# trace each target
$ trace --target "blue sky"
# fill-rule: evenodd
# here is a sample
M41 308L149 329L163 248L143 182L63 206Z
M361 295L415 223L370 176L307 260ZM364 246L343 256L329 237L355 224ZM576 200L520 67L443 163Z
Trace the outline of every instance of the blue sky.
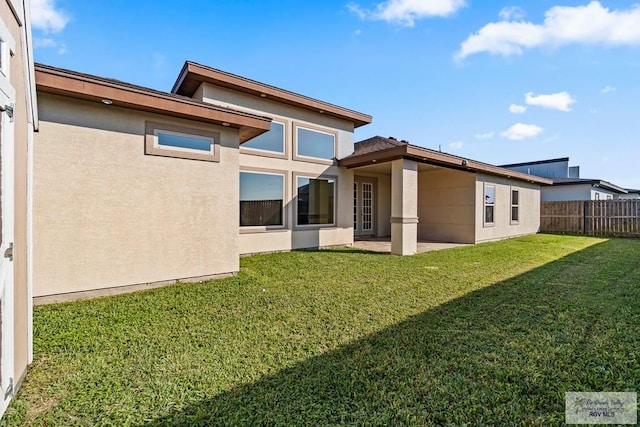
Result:
M581 170L581 177L604 179L624 187L640 188L638 164L640 157L640 7L634 1L588 1L398 0L382 1L356 0L295 1L187 0L180 2L157 0L31 0L37 62L121 80L169 92L185 60L194 61L372 115L374 123L356 130L356 140L375 135L392 136L420 145L495 164L501 164L568 156Z

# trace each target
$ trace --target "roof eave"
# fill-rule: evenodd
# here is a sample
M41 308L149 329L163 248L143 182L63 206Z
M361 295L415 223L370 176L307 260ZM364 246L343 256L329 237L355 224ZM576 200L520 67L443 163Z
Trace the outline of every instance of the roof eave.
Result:
M235 128L240 131L240 143L244 142L269 130L271 119L247 113L214 106L209 106L187 98L179 99L170 94L164 95L160 92L146 91L142 88L126 86L114 81L110 81L64 70L37 64L35 68L37 91L59 95L96 102L101 102L105 99L111 101L113 106L117 106L213 124Z
M444 153L440 153L407 144L407 145L381 150L360 155L347 157L339 161L339 165L350 169L369 165L382 163L402 158L410 159L419 162L473 173L480 172L528 182L541 185L552 185L552 180L509 170L468 159L462 158Z
M353 123L355 128L372 123L371 116L282 89L209 67L187 61L184 65L172 89L172 93L191 97L202 83L206 83L235 90L255 96L272 100L341 119Z

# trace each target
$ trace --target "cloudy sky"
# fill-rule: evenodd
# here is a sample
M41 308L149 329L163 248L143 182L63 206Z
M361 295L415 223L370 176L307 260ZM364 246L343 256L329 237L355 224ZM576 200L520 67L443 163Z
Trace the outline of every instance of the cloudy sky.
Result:
M531 1L457 0L330 0L307 2L288 0L185 0L181 2L158 0L31 0L36 61L169 91L184 61L191 60L372 115L375 123L356 130L357 140L374 135L393 136L416 144L495 164L570 157L572 165L580 165L582 177L604 179L624 187L640 188L640 7L635 0L602 1L544 0Z

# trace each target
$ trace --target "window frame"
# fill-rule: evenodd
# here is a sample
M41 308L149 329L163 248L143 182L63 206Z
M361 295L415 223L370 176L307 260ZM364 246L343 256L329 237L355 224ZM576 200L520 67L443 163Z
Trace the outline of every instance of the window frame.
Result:
M293 159L301 161L316 163L332 165L336 163L338 148L338 132L330 129L299 122L293 122L293 128L292 132L293 138ZM303 129L309 131L329 135L333 137L333 157L330 159L303 155L298 153L299 146L298 145L299 141L298 132L299 129Z
M292 222L295 229L307 230L311 229L336 228L338 223L338 177L333 175L317 175L306 173L299 173L293 172L293 184L294 196L293 200L294 204L293 211L293 218ZM301 178L306 178L312 180L322 180L333 181L334 185L333 192L333 222L330 224L298 224L298 211L299 207L298 180Z
M281 124L283 128L282 152L267 150L245 146L246 142L240 145L240 153L243 154L259 156L266 157L288 159L289 155L289 123L286 119L274 118L271 123Z
M494 184L489 184L485 183L483 187L483 213L482 211L483 219L483 223L484 227L494 227L496 222L496 212L497 186ZM493 198L494 199L492 204L487 203L487 188L492 187L494 192ZM489 222L487 221L487 217L486 213L489 206L493 208L493 221Z
M511 205L510 212L510 225L518 225L520 216L520 205L521 193L520 188L512 187L510 189L510 207ZM517 209L517 218L514 219L513 212L514 208ZM517 195L517 203L514 203L514 193L518 194ZM495 216L494 219L495 221Z
M166 123L147 121L145 125L145 155L149 155L203 161L216 162L220 162L220 134L221 133L196 127L190 127L182 126ZM202 150L165 146L158 145L158 134L163 132L175 135L182 135L193 138L203 138L211 140L211 152L207 153Z
M283 176L283 189L282 187L283 194L282 213L283 225L273 225L263 226L259 225L245 226L240 225L240 219L238 214L238 224L241 234L275 231L280 231L288 229L288 223L287 206L289 202L288 187L288 172L289 171L263 168L249 168L241 167L237 176L240 177L240 173L248 173ZM240 193L240 182L238 182L238 196ZM238 200L238 209L240 204L240 200Z

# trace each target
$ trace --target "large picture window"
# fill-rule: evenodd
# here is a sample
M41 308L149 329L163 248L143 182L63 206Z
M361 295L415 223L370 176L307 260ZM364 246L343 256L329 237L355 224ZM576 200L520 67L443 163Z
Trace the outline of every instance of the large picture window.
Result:
M325 132L300 126L296 126L296 155L306 157L333 161L335 157L335 151L336 135L333 133Z
M297 225L331 225L335 224L335 179L298 177L297 180Z
M285 126L283 123L272 121L270 130L248 141L241 146L242 148L246 148L283 154L285 153Z
M519 190L515 189L511 189L511 223L516 224L518 223L519 219Z
M485 225L493 225L495 221L494 214L495 216L495 195L496 189L494 185L485 185L484 190L484 221Z
M284 226L284 176L279 174L272 174L253 172L243 172L240 172L240 226L244 227L251 226Z

